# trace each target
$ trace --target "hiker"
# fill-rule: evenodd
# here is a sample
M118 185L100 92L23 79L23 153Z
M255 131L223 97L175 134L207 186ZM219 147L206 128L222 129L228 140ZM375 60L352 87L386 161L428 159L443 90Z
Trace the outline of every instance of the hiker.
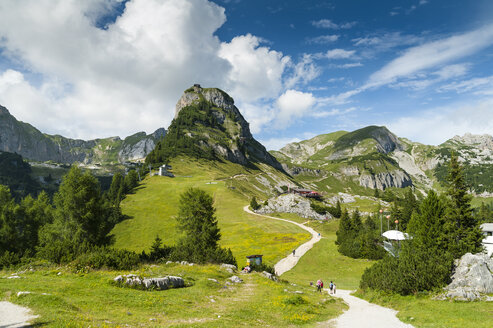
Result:
M294 248L292 252L293 256L295 256L295 250Z
M334 288L335 285L334 285L333 281L331 281L329 287L329 294L333 294Z
M319 291L322 292L323 288L323 282L321 279L320 282L321 280L320 289Z
M337 285L333 284L333 293L335 296L336 292L336 286Z
M323 284L321 280L319 279L316 284L317 290L317 291L321 292L321 288L322 284Z

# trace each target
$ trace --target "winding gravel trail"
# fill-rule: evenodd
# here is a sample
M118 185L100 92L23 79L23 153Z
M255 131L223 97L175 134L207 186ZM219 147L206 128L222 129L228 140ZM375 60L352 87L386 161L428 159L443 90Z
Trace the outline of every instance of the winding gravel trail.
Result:
M283 221L288 222L294 224L307 231L312 235L312 238L307 242L301 245L295 249L295 254L293 255L292 253L275 264L274 269L277 275L279 276L286 272L290 270L296 265L299 260L308 250L312 248L314 244L318 242L321 238L318 232L311 228L299 223L289 220L258 214L250 210L248 205L244 207L244 211L250 214L271 219Z
M337 294L333 297L341 297L350 308L339 317L326 322L320 323L319 327L356 328L412 328L412 325L403 323L396 317L397 311L374 304L368 302L362 299L349 295L353 291L337 289ZM251 211L248 205L244 207L244 211L251 214L271 219L280 220L294 224L311 233L312 239L298 247L295 252L296 256L292 254L281 260L274 266L276 272L279 276L284 273L292 269L297 263L299 259L321 239L318 233L313 229L302 224L289 220L258 214Z
M38 317L31 314L29 309L24 307L19 306L9 302L4 301L0 301L0 327L16 328L21 327L30 327L29 321Z

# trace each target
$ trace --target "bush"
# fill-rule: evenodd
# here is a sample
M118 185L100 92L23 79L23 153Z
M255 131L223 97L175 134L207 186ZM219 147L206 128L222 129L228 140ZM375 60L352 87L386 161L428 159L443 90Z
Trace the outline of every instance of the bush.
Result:
M263 263L259 265L255 264L251 264L250 267L252 271L261 272L265 271L267 272L275 275L275 271L274 268L266 264Z
M1 256L0 257L0 269L1 269L16 265L20 263L20 259L18 255L12 252L7 251Z
M251 199L250 205L253 210L257 210L261 207L258 203L255 196Z
M105 247L95 249L90 252L83 254L76 258L73 263L76 269L79 270L87 267L94 269L106 268L120 270L129 270L137 266L140 262L139 255L131 251L114 249Z

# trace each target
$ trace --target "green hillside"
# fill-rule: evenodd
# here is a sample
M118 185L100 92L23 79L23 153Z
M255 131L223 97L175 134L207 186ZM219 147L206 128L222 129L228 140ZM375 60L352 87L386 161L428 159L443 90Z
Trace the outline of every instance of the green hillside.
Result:
M199 187L212 195L222 236L220 246L231 248L240 265L244 264L245 255L263 254L265 262L272 265L285 256L294 248L310 238L307 232L289 223L264 219L244 213L243 207L248 204L252 195L256 195L260 199L265 199L275 193L261 183L271 182L272 184L288 179L281 173L266 166L263 171L248 169L238 164L216 162L196 161L185 158L179 158L171 162L175 178L156 176L146 178L134 194L128 195L121 205L123 214L129 217L112 230L115 240L115 247L137 251L148 250L157 234L162 237L164 244L173 245L179 237L176 227L175 217L178 211L179 195L189 187Z

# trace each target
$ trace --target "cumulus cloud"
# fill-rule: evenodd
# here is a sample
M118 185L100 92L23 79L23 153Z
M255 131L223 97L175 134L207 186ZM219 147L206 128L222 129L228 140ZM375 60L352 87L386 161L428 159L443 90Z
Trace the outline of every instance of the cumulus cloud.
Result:
M299 62L295 64L291 64L292 74L286 79L285 86L287 89L292 88L299 83L306 84L318 77L321 73L320 68L315 64L313 60L313 56L309 54L304 54Z
M466 133L481 134L490 134L493 129L493 98L482 100L472 104L457 104L441 108L434 108L417 114L413 116L403 117L385 124L389 129L398 135L421 143L438 145L453 137L455 135L462 135Z
M70 137L90 138L114 135L124 136L143 130L150 132L161 126L167 127L174 114L174 107L183 90L195 83L222 88L233 96L237 102L245 104L244 114L255 106L246 106L264 99L276 99L284 90L284 73L291 62L289 57L260 44L262 39L251 35L239 36L227 43L221 42L214 32L226 22L225 9L207 0L133 0L126 2L123 13L100 29L97 23L102 17L118 15L115 11L119 1L93 0L84 1L12 0L0 2L0 44L2 55L16 61L22 69L0 72L0 103L8 108L12 114L48 133L60 133ZM28 79L33 74L39 78L34 82Z
M219 56L225 59L233 66L228 75L228 89L241 101L245 102L254 101L263 98L273 98L282 90L282 76L286 67L290 61L290 58L285 56L281 53L270 49L266 47L259 47L260 39L254 36L249 34L248 35L235 37L230 43L223 43L219 51Z
M456 35L443 39L426 43L406 50L402 55L392 61L370 76L369 84L376 86L394 82L397 78L407 77L423 70L429 69L472 54L493 44L493 25L488 25L479 29L464 34Z
M276 103L278 111L275 124L279 128L285 128L292 124L295 119L305 116L312 107L316 102L316 98L310 93L306 93L295 90L288 90L279 97Z

